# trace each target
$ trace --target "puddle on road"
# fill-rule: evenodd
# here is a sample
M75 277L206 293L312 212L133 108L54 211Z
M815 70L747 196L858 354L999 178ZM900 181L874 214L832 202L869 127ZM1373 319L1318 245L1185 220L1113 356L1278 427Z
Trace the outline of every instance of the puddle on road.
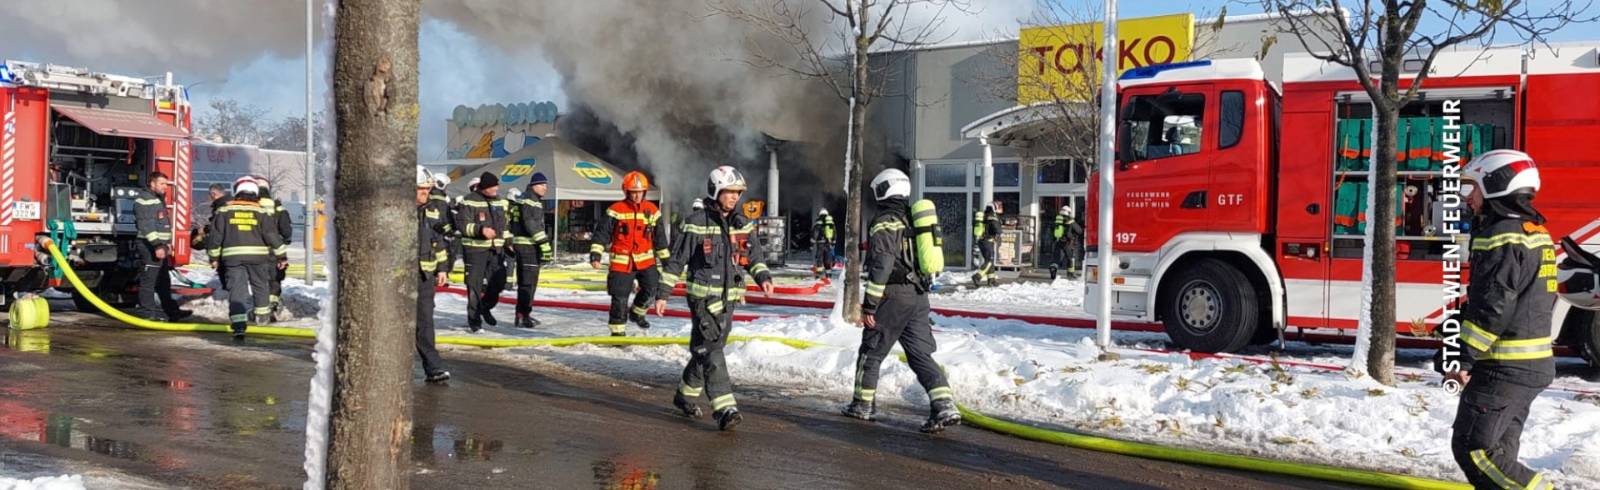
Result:
M597 460L591 466L593 473L593 480L597 488L602 488L608 490L652 490L656 489L661 479L659 473L651 469L643 468L629 463L609 460Z
M51 349L50 336L48 330L17 330L8 328L4 344L6 348L20 352L49 354Z
M0 435L8 439L33 442L41 442L61 447L85 451L121 459L143 461L152 455L143 446L131 442L93 436L77 428L83 421L68 415L52 414L33 410L12 402L0 402Z
M413 460L419 462L438 463L448 461L466 462L471 461L491 461L506 449L503 441L476 434L464 434L452 425L413 422Z

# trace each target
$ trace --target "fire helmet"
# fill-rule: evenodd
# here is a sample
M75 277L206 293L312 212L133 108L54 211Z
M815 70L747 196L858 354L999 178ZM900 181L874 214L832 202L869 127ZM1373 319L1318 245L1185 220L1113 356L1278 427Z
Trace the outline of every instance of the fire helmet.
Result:
M721 192L725 190L731 190L741 192L745 191L747 187L745 178L738 170L730 166L724 165L712 170L708 178L707 187L708 196L714 199L718 198Z
M1063 206L1060 211L1060 214L1066 217L1071 218L1075 216L1075 210L1070 206Z
M1531 194L1537 192L1541 185L1540 174L1531 157L1525 153L1515 150L1503 149L1488 152L1477 156L1462 169L1462 179L1471 181L1482 190L1484 199L1491 199L1524 192Z
M249 176L245 176L237 179L234 184L233 191L236 195L244 193L255 194L259 194L260 190L259 186L255 179Z
M427 169L419 165L416 168L416 176L415 183L417 188L433 188L436 184L436 179Z
M1566 252L1566 256L1557 266L1558 294L1575 307L1591 310L1600 310L1600 258L1582 248L1570 238L1564 238L1561 243L1562 249Z
M631 171L623 176L621 188L625 191L648 191L650 185L649 180L642 172L636 171Z
M876 200L880 201L895 197L905 198L911 194L911 183L909 178L903 171L891 168L881 172L870 182Z

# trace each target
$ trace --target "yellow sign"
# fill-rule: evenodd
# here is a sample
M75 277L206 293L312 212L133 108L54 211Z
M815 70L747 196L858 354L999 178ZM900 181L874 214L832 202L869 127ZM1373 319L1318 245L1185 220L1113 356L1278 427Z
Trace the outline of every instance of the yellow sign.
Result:
M743 206L743 213L746 218L754 220L761 217L764 211L765 202L761 200L747 200Z
M1059 100L1088 100L1100 80L1099 62L1104 33L1102 23L1086 23L1023 29L1020 34L1018 72L1018 103L1022 105ZM1119 49L1115 52L1119 75L1126 70L1156 64L1187 61L1191 53L1194 29L1193 14L1175 14L1163 16L1120 20L1117 27Z

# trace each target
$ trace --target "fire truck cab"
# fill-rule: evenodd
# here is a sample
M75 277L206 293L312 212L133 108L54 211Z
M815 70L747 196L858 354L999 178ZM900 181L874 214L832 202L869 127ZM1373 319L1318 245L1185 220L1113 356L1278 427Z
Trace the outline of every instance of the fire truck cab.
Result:
M40 241L47 236L57 242L86 284L113 304L134 299L135 277L140 267L134 217L134 197L156 171L171 177L172 186L167 196L176 264L187 263L190 253L190 204L191 170L189 164L190 107L182 87L172 83L170 74L158 80L93 72L86 69L7 60L0 68L0 209L0 294L8 305L16 296L52 287L65 287ZM74 291L81 309L88 304Z
M1114 202L1112 296L1113 314L1162 323L1175 344L1197 351L1226 352L1274 339L1283 328L1355 330L1360 315L1362 256L1369 217L1365 216L1372 109L1352 70L1301 54L1285 58L1282 86L1268 80L1254 59L1205 60L1128 70L1119 80ZM1539 164L1544 183L1535 203L1546 215L1553 238L1568 236L1592 250L1600 247L1600 133L1600 50L1590 42L1529 51L1514 47L1441 52L1417 99L1401 110L1396 226L1397 331L1426 336L1444 317L1448 282L1442 265L1460 247L1460 264L1465 268L1468 234L1453 235L1444 222L1446 163L1499 147L1527 151ZM1558 301L1554 317L1560 344L1579 349L1594 362L1600 362L1600 328L1593 328L1595 314ZM1098 302L1098 238L1088 238L1088 305ZM1448 129L1465 135L1453 146L1443 145L1446 120L1459 116ZM1086 236L1098 237L1098 215L1090 212ZM1091 210L1097 207L1099 188L1090 186Z

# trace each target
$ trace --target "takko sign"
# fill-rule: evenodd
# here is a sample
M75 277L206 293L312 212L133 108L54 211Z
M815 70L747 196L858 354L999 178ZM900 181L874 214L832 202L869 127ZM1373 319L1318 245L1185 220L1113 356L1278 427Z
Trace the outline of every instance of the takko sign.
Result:
M1018 103L1022 105L1059 100L1087 100L1099 78L1098 59L1102 59L1103 23L1102 22L1027 28L1022 30L1019 39L1018 86ZM1157 64L1188 61L1193 43L1194 19L1192 14L1175 14L1163 16L1119 20L1117 30L1119 46L1115 54L1119 74L1129 69Z

